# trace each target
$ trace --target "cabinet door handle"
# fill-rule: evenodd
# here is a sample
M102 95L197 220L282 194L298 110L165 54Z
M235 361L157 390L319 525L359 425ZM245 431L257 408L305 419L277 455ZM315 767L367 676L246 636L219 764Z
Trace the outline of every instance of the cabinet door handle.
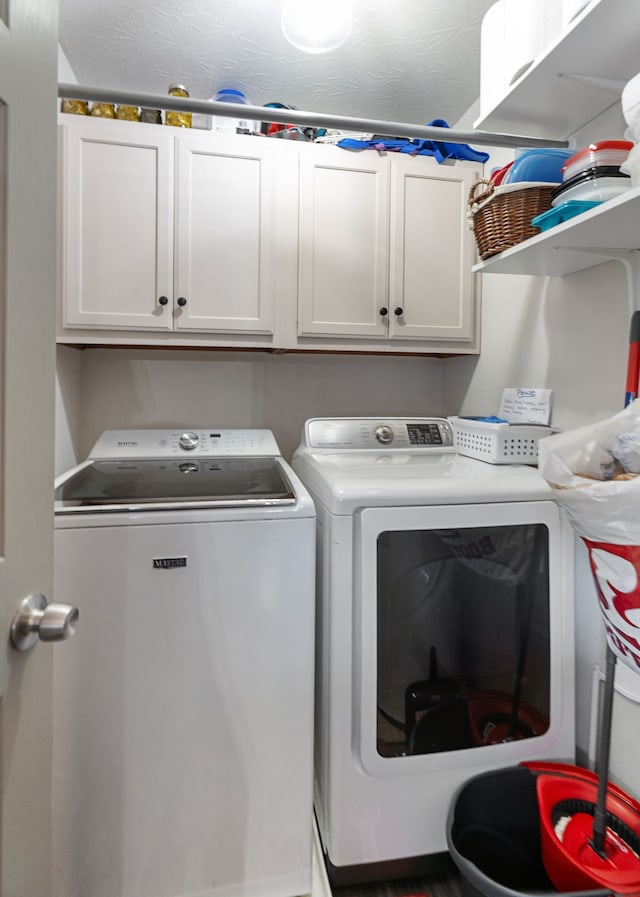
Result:
M187 303L187 299L183 297L179 297L177 300L177 305L181 307L184 307Z
M403 314L403 308L401 307L396 307L394 310L394 314L398 317L402 316Z
M388 314L388 309L385 307L381 307L379 310L379 312L380 316L384 317L385 316Z
M164 296L160 296L158 300L158 304L161 306L166 306L168 303L168 297Z

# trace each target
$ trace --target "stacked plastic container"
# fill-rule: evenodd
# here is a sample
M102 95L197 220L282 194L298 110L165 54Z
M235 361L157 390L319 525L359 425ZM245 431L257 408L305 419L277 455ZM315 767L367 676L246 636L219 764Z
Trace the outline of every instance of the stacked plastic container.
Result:
M621 171L621 167L627 158L632 147L632 142L625 140L605 140L590 145L582 149L568 160L563 169L563 183L556 191L552 201L554 207L571 200L604 202L628 190L630 186L628 174Z
M567 159L562 168L562 181L553 191L550 210L532 220L531 224L544 231L582 213L603 202L627 191L632 185L629 176L624 170L624 165L634 144L627 140L604 140L584 147Z
M248 134L260 129L260 123L246 120L241 117L237 118L222 116L215 116L203 114L198 114L193 116L193 127L203 129L212 130L220 133L231 134L241 133ZM223 88L209 99L219 103L230 103L240 106L250 104L243 92L237 89Z

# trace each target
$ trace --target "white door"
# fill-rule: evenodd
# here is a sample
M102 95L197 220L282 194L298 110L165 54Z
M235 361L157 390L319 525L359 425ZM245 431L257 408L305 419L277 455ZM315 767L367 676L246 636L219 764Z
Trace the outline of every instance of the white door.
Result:
M300 336L366 337L386 340L388 335L388 295L389 171L388 160L372 153L353 156L334 147L304 146L300 153L299 293L298 332Z
M175 330L180 331L201 330L220 333L272 334L273 330L275 297L276 194L275 173L277 153L281 148L276 142L249 137L216 138L209 133L183 133L176 140L177 163L176 218Z
M0 747L2 755L0 778L0 892L3 897L47 897L50 893L50 846L51 648L41 644L22 654L8 645L11 620L24 596L42 591L51 601L53 528L52 520L56 222L56 127L57 5L55 0L1 0L0 7L0 623L4 645L0 655Z
M391 208L389 334L392 339L428 339L470 341L474 334L475 299L474 294L475 280L471 270L474 261L475 243L465 215L470 187L480 174L473 167L459 162L453 165L439 164L433 159L399 156L391 160Z
M64 327L170 331L173 325L173 144L173 129L144 124L84 119L69 115L69 122L61 126L62 287Z

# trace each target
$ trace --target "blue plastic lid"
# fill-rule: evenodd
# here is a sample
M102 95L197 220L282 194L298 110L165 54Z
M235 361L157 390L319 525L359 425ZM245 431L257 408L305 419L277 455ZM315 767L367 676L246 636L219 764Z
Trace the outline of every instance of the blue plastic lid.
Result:
M562 168L565 163L572 155L572 151L555 148L539 148L525 151L517 157L503 180L503 184L528 181L558 183L562 183Z
M539 228L544 231L572 218L600 204L600 201L587 201L569 200L531 219L531 225Z
M220 89L216 95L216 100L222 102L229 102L246 103L246 98L242 91L234 89Z

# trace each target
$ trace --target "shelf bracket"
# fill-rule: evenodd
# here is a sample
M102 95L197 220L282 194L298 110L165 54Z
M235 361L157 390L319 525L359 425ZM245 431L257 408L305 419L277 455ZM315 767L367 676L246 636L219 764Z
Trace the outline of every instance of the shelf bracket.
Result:
M627 82L614 79L600 77L567 72L561 72L559 76L565 78L603 89L619 95Z
M631 315L635 311L640 309L640 250L617 250L598 247L582 247L564 246L558 248L600 256L604 259L620 261L624 265L626 273L629 304Z
M626 273L627 283L627 293L629 302L629 306L631 315L636 311L640 310L640 250L631 250L616 252L612 250L601 251L599 252L606 255L613 260L618 260L624 265Z

